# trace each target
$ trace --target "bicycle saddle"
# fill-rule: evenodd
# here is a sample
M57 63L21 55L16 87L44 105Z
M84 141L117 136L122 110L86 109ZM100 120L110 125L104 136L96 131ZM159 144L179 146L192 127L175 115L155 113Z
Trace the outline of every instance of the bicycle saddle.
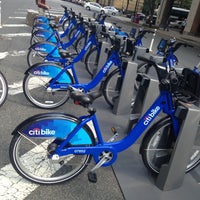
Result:
M86 107L91 104L92 104L93 100L94 100L89 94L79 91L72 91L70 95L70 97L74 100L75 104L80 104L84 106L85 107Z
M87 107L92 104L94 100L102 95L102 94L101 90L99 90L95 92L84 93L84 92L79 89L74 88L71 86L69 86L70 95L71 99L73 99L75 103L75 104L79 104L85 107Z
M77 55L77 53L73 53L69 51L63 49L59 49L59 53L62 58L74 58L72 57Z

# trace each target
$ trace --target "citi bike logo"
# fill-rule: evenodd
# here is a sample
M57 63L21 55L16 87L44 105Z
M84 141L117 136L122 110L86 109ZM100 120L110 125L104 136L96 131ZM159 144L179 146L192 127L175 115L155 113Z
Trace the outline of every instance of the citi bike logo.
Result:
M161 108L158 106L156 106L156 108L151 110L149 114L148 115L144 117L144 123L142 124L147 125L152 121L153 118L158 112Z
M55 130L45 129L35 128L33 129L28 132L30 134L28 135L35 136L51 136L55 135Z
M103 73L106 73L108 69L109 69L112 64L112 61L109 61L105 66L103 70Z
M49 72L38 70L37 70L33 72L35 76L36 75L47 75L48 77L49 73Z

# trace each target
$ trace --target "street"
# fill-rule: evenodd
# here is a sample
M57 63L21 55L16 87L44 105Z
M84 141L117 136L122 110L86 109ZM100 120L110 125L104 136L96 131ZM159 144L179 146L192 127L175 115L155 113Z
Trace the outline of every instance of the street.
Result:
M24 96L22 88L22 81L24 77L24 72L28 69L26 58L27 50L30 44L31 28L26 23L26 19L27 9L31 9L36 10L37 8L34 1L30 0L20 0L16 1L8 0L1 2L1 18L2 28L0 28L0 39L1 43L0 48L0 69L7 79L9 90L8 97L4 105L0 108L1 118L0 131L1 129L0 142L0 156L1 160L0 165L0 200L22 199L33 200L39 199L41 200L45 199L76 200L80 199L85 200L93 199L98 200L123 200L124 198L120 187L111 167L105 168L101 168L98 172L98 183L94 184L90 183L87 178L87 172L91 167L90 165L84 174L80 175L68 183L65 183L52 186L40 186L29 182L18 176L12 168L9 159L9 145L12 137L11 133L20 122L35 114L47 112L66 112L77 116L81 113L85 112L84 108L79 108L70 101L55 110L49 110L39 109L31 105ZM192 48L187 48L181 47L181 49L177 51L176 55L179 59L179 63L178 67L186 67L193 68L199 61L198 53L200 53L200 49L196 47ZM52 7L52 12L61 15L63 10L60 6L60 4L66 5L73 9L76 13L81 12L83 16L92 17L94 12L85 11L83 7L66 1L56 0L48 0L48 4ZM108 18L107 22L117 22L118 26L122 26L122 30L130 31L132 27L131 23L124 22L122 18L116 16ZM98 102L103 103L99 107L104 113L108 112L111 117L113 115L102 98ZM149 46L152 38L152 34L145 36L143 42L145 46ZM156 48L163 35L157 35L154 42L153 51L156 52ZM83 77L83 81L88 81L90 77L85 73ZM83 70L79 69L78 71L82 76ZM77 68L82 65L84 64L77 64Z

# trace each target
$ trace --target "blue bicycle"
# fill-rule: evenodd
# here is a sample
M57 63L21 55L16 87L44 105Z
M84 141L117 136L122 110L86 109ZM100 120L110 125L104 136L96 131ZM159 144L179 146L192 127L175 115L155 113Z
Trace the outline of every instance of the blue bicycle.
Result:
M50 61L59 62L64 65L65 65L66 59L63 59L63 56L61 52L65 52L65 55L67 52L65 51L68 47L73 46L76 52L72 54L74 55L78 54L77 57L82 57L82 58L86 55L83 55L81 51L87 46L91 48L87 48L88 52L90 55L89 51L92 51L92 53L97 53L97 55L100 55L100 42L98 38L97 37L97 33L96 24L90 23L92 22L87 22L83 21L83 18L80 18L80 21L77 27L77 29L72 38L69 42L65 43L61 42L59 39L57 43L54 43L56 44L49 42L39 42L35 44L30 47L27 56L27 62L30 68L32 65L46 61ZM88 37L88 28L90 32ZM81 54L81 56L78 55Z
M73 16L68 16L68 19L66 23L68 23L68 25L64 31L63 33L59 34L58 29L57 31L58 27L56 24L54 24L54 29L52 24L52 27L47 24L39 24L35 25L35 29L36 29L32 34L30 42L31 46L32 45L38 42L44 41L48 41L54 43L60 42L61 39L66 37L71 32L73 27L77 25L77 17L75 13L76 12L71 12L71 15Z
M120 39L116 38L110 41L114 42L106 62L98 73L91 82L84 84L79 83L74 67L74 63L75 63L81 59L83 55L87 52L91 45L94 41L92 40L88 43L78 56L74 58L71 62L62 66L57 64L55 62L46 62L34 65L25 72L25 76L23 82L23 87L24 93L27 99L33 104L38 107L43 108L55 108L61 106L69 99L68 88L70 85L83 91L88 92L95 87L100 84L103 79L108 73L110 68L114 65L117 67L114 71L114 75L118 75L122 81L125 73L121 60L120 53L119 53L121 46ZM114 85L112 80L112 76L108 76L105 81L102 85L103 94L105 98L109 105L113 106L114 102L114 97L119 95L120 90L120 86ZM66 58L64 62L66 64Z
M48 24L46 25L51 25L52 23L55 24L56 22L55 17L50 14L49 9L48 11L48 16L42 15L36 16L34 19L33 23L33 27L37 25L39 23ZM68 25L69 21L69 13L72 12L72 9L69 10L66 6L62 5L60 6L64 9L64 13L63 14L60 18L57 24L60 26L62 26L62 29L65 30Z
M70 180L79 174L88 166L92 156L96 164L87 175L90 182L97 182L97 177L95 172L98 168L110 166L117 160L117 155L128 148L135 143L138 138L142 135L149 126L151 127L147 132L141 144L140 151L145 166L153 173L158 174L162 165L168 163L175 145L176 139L179 133L180 126L182 119L176 112L177 104L177 100L173 94L177 91L176 87L179 81L174 71L169 71L168 78L160 80L160 94L153 104L141 118L132 130L121 140L115 141L118 134L114 127L111 129L114 135L107 141L102 140L104 139L99 127L96 115L96 110L91 105L97 95L93 93L87 94L83 93L76 89L70 87L70 96L76 103L78 102L88 110L88 115L77 117L68 114L54 113L39 114L27 119L17 126L12 133L13 137L9 149L10 160L15 170L23 177L30 181L42 184L55 184ZM199 146L195 146L191 154L186 170L188 172L198 165L200 161L200 151ZM161 111L167 115L158 121L152 126L151 124ZM144 60L155 67L157 70L158 66L150 60ZM93 132L87 122L92 122L95 131Z
M52 61L58 63L59 63L64 66L66 66L67 65L69 60L73 60L71 62L75 63L81 61L88 51L89 53L92 49L92 51L96 51L99 56L100 54L100 49L101 47L96 35L96 26L94 25L90 25L90 33L89 38L86 30L85 35L86 38L83 40L86 40L83 48L80 51L78 43L79 45L80 40L78 39L77 38L80 32L84 33L84 24L83 26L82 22L77 30L77 32L74 36L68 43L66 43L62 44L63 48L58 48L58 45L53 44L48 42L43 43L36 43L36 44L32 46L27 55L27 61L29 66L32 66L39 63L43 62ZM72 52L62 49L68 47L73 44L73 40L74 41L76 40L74 47L76 50L77 48L76 52ZM78 54L76 53L79 52Z

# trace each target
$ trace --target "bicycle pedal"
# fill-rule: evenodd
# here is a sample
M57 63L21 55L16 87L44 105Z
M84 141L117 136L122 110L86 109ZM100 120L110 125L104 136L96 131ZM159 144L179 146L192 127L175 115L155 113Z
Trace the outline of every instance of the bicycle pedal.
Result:
M97 177L96 173L93 172L89 172L88 175L88 180L93 183L96 183L97 181Z

